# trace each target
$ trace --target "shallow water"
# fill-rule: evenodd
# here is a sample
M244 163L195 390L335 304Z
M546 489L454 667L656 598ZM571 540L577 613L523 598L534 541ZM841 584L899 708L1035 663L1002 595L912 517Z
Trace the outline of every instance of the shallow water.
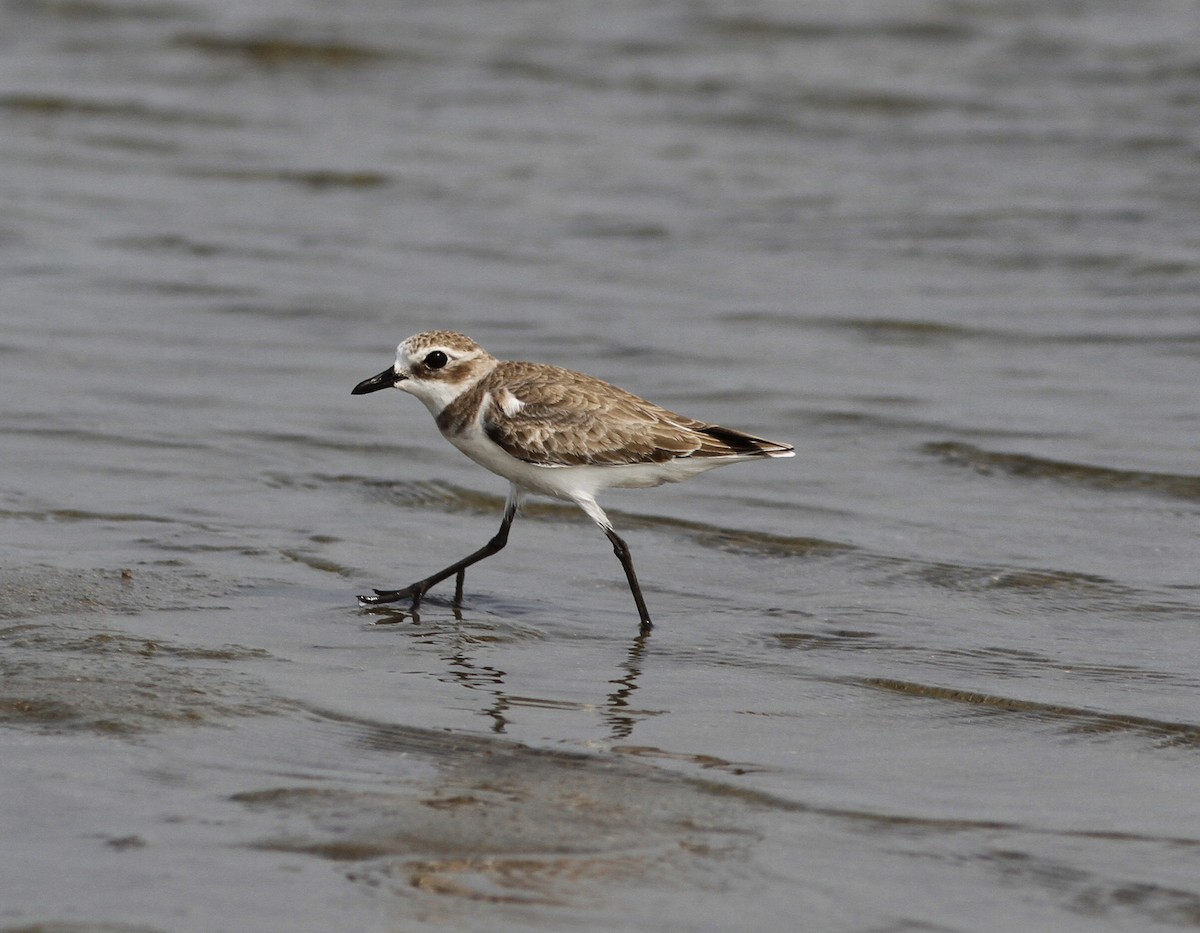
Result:
M0 930L653 929L1067 931L1200 927L1200 747L1197 554L1200 241L1200 59L1191 9L1176 4L1052 3L646 3L137 2L13 0L0 8L2 465L0 476ZM461 611L435 592L418 615L356 608L355 592L405 584L475 549L496 530L506 487L447 446L420 404L396 392L351 398L351 386L387 365L397 340L433 326L465 330L499 356L543 360L589 371L686 413L796 444L797 458L721 470L685 484L601 499L631 546L656 628L639 638L631 599L607 541L577 510L533 499L504 553L471 570Z

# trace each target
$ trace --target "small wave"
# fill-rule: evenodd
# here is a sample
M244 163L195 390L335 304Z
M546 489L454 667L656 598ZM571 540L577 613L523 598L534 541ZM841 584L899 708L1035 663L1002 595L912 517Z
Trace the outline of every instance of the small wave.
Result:
M927 43L946 43L967 41L975 35L975 31L965 20L956 22L942 19L873 19L862 22L852 22L844 20L792 19L775 18L754 14L725 14L708 17L706 25L710 30L722 36L740 39L757 39L777 41L825 41L841 39L883 39Z
M1123 733L1152 738L1164 746L1200 748L1200 724L1162 720L1049 703L887 678L867 678L862 682L867 686L913 697L940 700L967 705L988 712L1012 713L1029 719L1058 723L1067 734L1100 737Z
M17 93L0 96L0 110L14 113L47 116L69 116L129 118L164 124L188 124L225 127L240 126L240 120L215 113L154 107L138 101L93 99L55 94Z
M365 46L339 42L310 41L275 37L228 37L213 35L194 34L181 36L174 41L177 47L192 49L206 54L242 57L262 66L276 67L293 65L335 67L359 66L376 62L387 57L382 51Z
M1200 500L1200 476L1133 471L1040 458L1030 455L989 451L961 442L937 442L923 445L921 451L941 457L946 462L969 467L984 475L997 473L1024 478L1052 480L1091 489L1115 492L1144 492L1191 500Z
M293 185L317 191L333 189L372 189L388 186L394 181L387 173L364 169L352 169L346 170L326 168L278 169L250 169L239 167L190 169L185 173L195 178L242 182L272 182Z

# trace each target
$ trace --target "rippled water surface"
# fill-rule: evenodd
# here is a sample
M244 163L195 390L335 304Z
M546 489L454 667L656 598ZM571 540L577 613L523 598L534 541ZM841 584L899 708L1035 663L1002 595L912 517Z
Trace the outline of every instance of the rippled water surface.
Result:
M1197 584L1200 397L1200 28L1188 4L1105 2L509 2L10 0L0 7L0 465L0 931L449 930L1086 931L1200 927L1200 590ZM398 339L435 326L467 331L498 356L548 361L591 372L691 415L796 444L798 457L721 470L681 485L601 497L632 549L656 628L640 638L630 595L606 539L574 508L532 500L504 552L470 571L461 610L436 590L418 615L355 606L367 586L401 586L475 549L496 531L506 486L445 444L421 404L396 392L351 398L350 387L387 366Z

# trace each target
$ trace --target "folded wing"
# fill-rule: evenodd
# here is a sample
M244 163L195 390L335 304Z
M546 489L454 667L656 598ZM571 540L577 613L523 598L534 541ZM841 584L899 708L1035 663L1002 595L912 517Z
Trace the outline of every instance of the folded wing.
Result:
M483 415L483 427L488 437L516 459L548 466L604 465L660 463L680 458L743 458L792 455L792 447L682 416L601 380L575 372L506 362L494 373L488 391L492 401Z

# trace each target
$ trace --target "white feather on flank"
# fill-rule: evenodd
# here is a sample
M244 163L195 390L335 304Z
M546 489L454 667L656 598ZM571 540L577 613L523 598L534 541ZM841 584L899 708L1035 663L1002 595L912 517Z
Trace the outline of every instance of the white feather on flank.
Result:
M495 400L499 403L500 408L505 415L510 418L515 417L521 410L525 408L525 403L515 396L513 393L506 389L501 389Z

